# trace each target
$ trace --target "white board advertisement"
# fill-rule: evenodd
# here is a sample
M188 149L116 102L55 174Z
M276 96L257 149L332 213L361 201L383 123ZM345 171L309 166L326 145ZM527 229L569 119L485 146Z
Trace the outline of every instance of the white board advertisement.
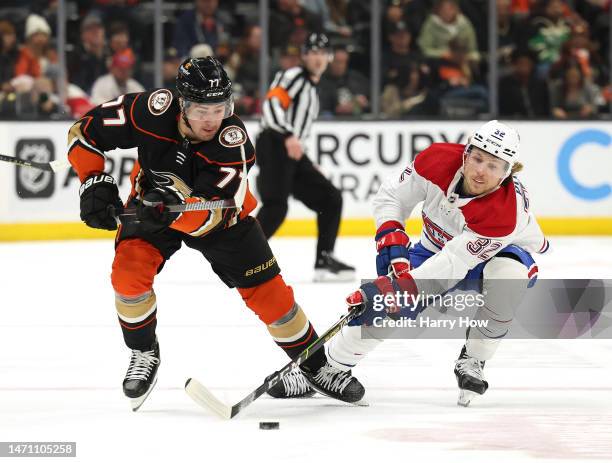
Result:
M511 122L521 134L521 160L526 167L520 176L529 191L533 209L539 217L612 217L612 124L605 122ZM388 176L398 175L414 156L434 142L465 143L468 134L483 122L356 121L352 122L317 122L307 149L308 155L343 193L345 218L367 218L371 216L370 203L380 184ZM22 168L3 163L0 167L0 223L78 222L79 218L78 203L79 180L71 170L55 174ZM68 122L0 122L0 153L42 162L65 158ZM129 175L134 164L135 150L123 151L118 150L108 154L107 169L118 181L123 198L129 190ZM302 205L292 201L288 218L309 218L315 216ZM258 122L247 122L247 128L254 141L258 130ZM250 176L253 187L256 170Z

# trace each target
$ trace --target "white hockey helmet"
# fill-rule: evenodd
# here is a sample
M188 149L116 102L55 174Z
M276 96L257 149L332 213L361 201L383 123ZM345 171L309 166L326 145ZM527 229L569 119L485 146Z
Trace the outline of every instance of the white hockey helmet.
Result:
M466 147L466 153L468 153L472 146L476 147L507 162L509 167L508 174L514 164L518 161L520 138L517 131L513 128L496 120L491 120L472 133L468 140Z

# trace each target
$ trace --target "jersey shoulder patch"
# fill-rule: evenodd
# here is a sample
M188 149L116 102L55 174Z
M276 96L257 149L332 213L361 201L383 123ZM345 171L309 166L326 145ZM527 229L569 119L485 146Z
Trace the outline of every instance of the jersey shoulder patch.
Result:
M243 128L236 125L231 125L220 130L219 139L220 144L226 147L231 148L240 146L246 143L247 139L247 135Z
M467 225L471 230L480 235L488 237L502 237L510 235L515 229L517 224L517 195L515 191L514 182L507 182L494 192L481 198L475 199L471 201L461 208Z
M149 111L155 116L159 116L163 114L170 107L173 100L173 95L171 91L167 89L162 88L151 93L148 98L147 105Z
M129 109L129 118L134 128L139 132L141 136L150 137L165 141L178 143L177 136L177 126L180 109L177 98L175 98L169 89L157 89L152 91L137 94L134 102Z
M414 163L414 168L419 175L436 185L445 193L460 167L461 169L464 145L460 144L444 143L435 143L416 156Z

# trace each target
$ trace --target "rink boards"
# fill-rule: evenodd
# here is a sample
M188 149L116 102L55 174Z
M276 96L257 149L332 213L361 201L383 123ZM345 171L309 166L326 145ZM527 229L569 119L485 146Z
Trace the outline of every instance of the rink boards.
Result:
M532 208L547 234L612 234L612 129L609 122L514 122L521 135L521 160L526 167L519 177L527 187ZM321 122L316 123L307 150L308 155L343 193L344 207L341 235L369 235L375 227L371 219L371 199L384 179L399 174L414 156L434 142L465 143L468 134L482 123L478 121L366 121ZM88 229L78 221L78 179L72 171L56 174L27 169L19 169L7 164L0 167L0 240L81 238L112 236L106 232ZM42 162L66 158L66 134L71 122L2 122L0 126L0 153ZM316 232L314 213L292 200L288 218L279 234L295 236L313 236ZM129 175L134 164L135 151L116 150L108 156L107 170L117 178L123 198L129 190ZM420 226L419 211L415 212L407 224L411 233L417 233ZM254 140L259 129L257 121L246 122L250 135ZM250 173L251 189L255 190L256 167Z

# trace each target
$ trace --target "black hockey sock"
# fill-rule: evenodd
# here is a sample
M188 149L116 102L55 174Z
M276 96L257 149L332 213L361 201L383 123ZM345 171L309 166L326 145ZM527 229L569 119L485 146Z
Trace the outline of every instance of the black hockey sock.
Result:
M156 318L156 309L144 320L137 323L129 323L119 318L119 322L122 330L125 343L130 349L145 351L149 350L155 341L155 334L157 321Z
M305 348L316 340L318 336L314 328L310 322L309 323L308 329L304 335L297 339L289 342L285 342L275 341L277 345L283 349L292 360L298 357ZM316 371L326 363L326 358L323 347L317 351L308 359L302 364L312 371Z

